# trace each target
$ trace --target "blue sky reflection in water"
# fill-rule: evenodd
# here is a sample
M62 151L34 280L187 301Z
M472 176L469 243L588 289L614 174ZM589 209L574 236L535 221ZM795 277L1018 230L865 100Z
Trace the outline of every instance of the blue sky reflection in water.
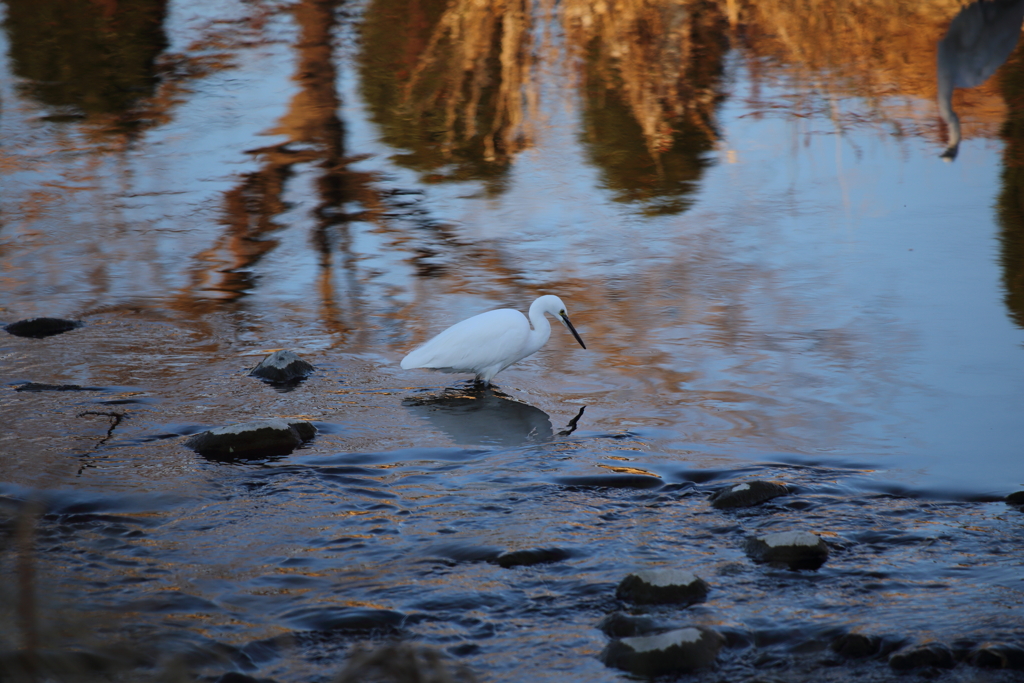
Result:
M707 101L674 129L640 125L604 78L608 54L582 51L564 60L573 32L537 33L520 119L499 127L493 150L447 133L430 111L393 116L392 48L384 1L332 16L322 4L171 3L163 21L167 48L140 115L59 107L31 88L10 28L0 35L0 273L0 322L44 315L82 318L84 328L47 340L0 339L0 371L6 379L106 388L87 392L1 392L0 479L10 499L47 489L53 518L41 530L70 583L93 582L86 609L124 608L124 567L149 588L130 605L157 625L165 614L204 614L202 628L175 623L183 632L237 644L287 631L315 629L360 608L418 615L411 632L440 648L468 642L469 663L508 681L524 672L510 653L536 646L530 677L556 680L561 666L588 680L617 680L592 657L605 643L593 628L622 572L651 564L683 564L732 587L692 612L693 619L743 633L790 629L789 643L854 625L944 636L1020 637L1019 563L1000 551L1019 542L1019 518L1003 504L975 500L1024 488L1024 331L1003 287L1015 278L1007 178L1017 142L998 137L1018 117L1011 78L954 96L966 133L955 161L947 164L934 96L934 49L955 7L921 40L923 80L894 78L908 90L849 86L849 73L801 67L751 41L715 21L693 28L734 42L731 50L712 40L686 82ZM397 367L406 351L452 323L493 307L524 308L546 290L564 298L588 350L563 334L497 378L502 394L466 400L445 376ZM260 464L206 462L181 446L181 434L270 415L315 420L322 432L299 455ZM743 533L805 525L830 534L838 555L807 582L788 583L747 563L740 550ZM703 496L719 482L752 477L784 479L798 488L794 501L765 512L730 517L709 509ZM319 367L315 377L288 392L277 392L244 374L273 348L291 348ZM573 560L521 574L487 564L499 550L548 545L572 549ZM318 670L312 658L260 672L291 681ZM96 413L127 411L115 431ZM878 491L920 494L922 499L874 497ZM1021 71L1019 48L1006 68Z

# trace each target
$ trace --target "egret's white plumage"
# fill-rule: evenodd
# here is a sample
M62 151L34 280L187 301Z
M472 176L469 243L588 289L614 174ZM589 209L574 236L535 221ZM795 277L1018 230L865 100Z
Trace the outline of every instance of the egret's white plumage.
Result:
M478 381L487 383L500 371L534 353L542 347L550 337L551 327L545 314L551 314L568 328L582 347L587 348L569 320L565 305L558 296L544 295L534 301L529 310L529 319L517 310L511 309L492 310L469 318L450 327L409 353L401 362L402 369L424 368L447 372L475 374Z

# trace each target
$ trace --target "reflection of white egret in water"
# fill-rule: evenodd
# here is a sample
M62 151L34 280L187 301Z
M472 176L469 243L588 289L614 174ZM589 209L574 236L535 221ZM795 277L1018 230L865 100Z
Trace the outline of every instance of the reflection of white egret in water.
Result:
M499 309L480 314L453 325L407 355L400 364L403 369L424 368L447 372L474 373L477 381L487 384L498 372L536 352L549 340L551 328L545 314L551 314L568 328L582 347L587 348L569 320L565 305L558 296L544 295L535 300L529 310L529 320L519 311L512 309Z
M1018 41L1024 16L1024 0L981 0L966 7L953 19L945 36L938 45L937 74L938 105L940 115L948 128L948 145L942 157L948 160L955 159L961 138L960 121L952 106L952 97L954 88L967 88L979 85L989 78L1008 58Z
M447 389L443 394L404 399L403 405L417 415L426 419L436 428L450 436L455 443L462 445L480 445L517 446L530 443L540 443L552 440L554 433L548 413L489 388L471 390ZM575 431L577 423L583 413L584 405L564 430L559 432L559 436L567 435Z

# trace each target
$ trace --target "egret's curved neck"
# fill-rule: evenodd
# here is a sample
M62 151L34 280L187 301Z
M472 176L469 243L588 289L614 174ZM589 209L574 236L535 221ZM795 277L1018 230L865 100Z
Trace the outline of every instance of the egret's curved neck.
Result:
M535 301L530 307L528 316L533 328L527 343L528 356L541 348L549 339L551 332L551 327L542 306Z

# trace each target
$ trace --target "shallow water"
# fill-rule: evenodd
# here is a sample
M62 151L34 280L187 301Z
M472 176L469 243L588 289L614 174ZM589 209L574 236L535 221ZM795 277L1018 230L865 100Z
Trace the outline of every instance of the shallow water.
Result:
M82 319L82 328L44 339L0 338L0 493L10 519L31 499L44 504L34 532L40 628L60 648L142 639L207 676L235 669L283 681L329 678L354 644L394 636L443 649L487 680L622 680L596 658L608 640L595 624L617 605L613 588L629 571L653 565L690 568L713 585L708 602L684 610L654 609L661 625L713 625L730 638L711 677L740 680L766 668L789 680L888 676L884 659L839 664L827 645L850 629L909 643L935 638L965 651L984 641L1024 642L1020 512L1000 499L1024 486L1024 268L1017 170L1020 50L986 84L954 94L965 136L954 162L940 160L946 128L935 113L935 47L960 5L901 6L899 22L867 0L817 26L792 3L652 4L638 16L570 2L520 15L500 5L474 15L464 4L379 2L356 5L209 2L154 5L134 35L136 67L107 63L122 89L45 76L54 47L35 42L24 3L8 2L0 47L0 323L43 315ZM544 350L497 376L498 390L475 396L461 378L399 369L402 354L448 324L495 306L525 308L542 291L561 295L588 350L558 328ZM265 416L312 420L320 434L290 457L225 463L206 460L182 446L185 434ZM833 554L818 572L789 572L751 564L742 551L747 534L800 528L822 534ZM794 493L752 510L721 512L707 505L712 490L747 478L785 481ZM318 368L309 380L283 391L246 376L249 369L272 348L291 348ZM568 560L506 570L493 562L500 551L557 547ZM431 54L430 33L454 22L478 38ZM663 32L637 41L628 22L645 18ZM25 382L83 386L81 391L22 391ZM502 37L520 41L520 53L495 53ZM451 69L446 54L466 57L471 70ZM975 675L962 663L946 679Z

